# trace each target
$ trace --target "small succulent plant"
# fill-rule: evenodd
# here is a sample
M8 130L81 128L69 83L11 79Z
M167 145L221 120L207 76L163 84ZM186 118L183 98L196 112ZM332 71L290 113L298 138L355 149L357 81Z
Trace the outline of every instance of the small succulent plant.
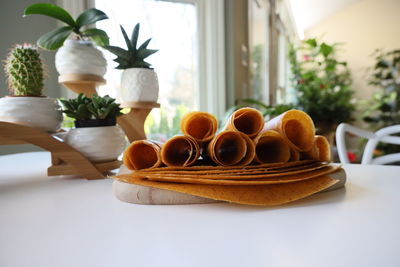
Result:
M42 60L36 46L26 43L21 45L17 44L9 53L6 59L4 67L8 82L9 94L13 96L42 96L44 75Z
M82 92L78 97L74 99L64 100L59 100L63 106L63 112L69 117L79 120L107 119L115 118L120 115L122 115L121 110L119 104L115 103L115 99L107 95L103 97L94 94L92 98L86 97Z
M128 50L119 47L113 46L105 46L106 49L117 56L117 58L113 60L119 64L116 69L141 68L149 68L152 66L144 59L158 51L159 50L150 49L146 49L151 40L151 38L147 40L137 48L137 43L139 34L140 24L138 23L134 28L132 34L131 41L128 37L126 32L124 28L120 24L121 31L127 46Z
M48 3L37 3L26 8L23 17L30 15L36 14L48 16L56 19L66 24L66 26L61 27L45 34L38 39L37 44L42 48L50 50L55 50L62 46L64 42L69 36L73 32L78 39L90 39L98 45L103 46L108 45L109 39L108 35L102 30L95 28L91 28L84 30L81 28L84 26L93 24L101 20L108 19L108 16L103 11L93 8L88 9L82 12L75 21L68 12L62 8L56 5Z

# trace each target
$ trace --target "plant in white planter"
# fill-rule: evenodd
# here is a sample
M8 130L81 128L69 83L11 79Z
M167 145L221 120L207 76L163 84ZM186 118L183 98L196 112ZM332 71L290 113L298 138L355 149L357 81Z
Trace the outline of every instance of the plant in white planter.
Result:
M63 111L67 116L75 119L75 127L68 132L65 138L66 142L81 153L91 161L96 162L100 162L116 160L125 148L125 134L116 124L116 117L122 114L121 109L114 99L108 96L101 97L95 94L91 99L83 95L85 94L79 94L77 98L66 100L60 100L63 106Z
M0 98L0 121L10 122L33 127L49 132L54 132L59 129L62 121L62 116L60 108L56 99L42 96L44 75L43 66L39 52L35 46L26 43L21 45L16 45L9 53L6 60L5 69L8 82L9 92L9 96Z
M122 69L123 71L121 77L121 94L122 102L156 102L158 98L159 88L157 75L149 63L145 61L146 58L159 50L147 49L147 47L151 40L151 38L147 40L137 48L137 43L139 34L140 24L138 23L133 29L131 40L128 37L124 28L120 26L123 36L127 46L127 50L119 47L109 45L104 47L109 51L117 56L117 58L113 60L119 64L115 69Z
M86 10L78 16L76 20L64 9L56 5L48 3L37 3L26 8L24 12L24 16L36 14L52 17L66 24L66 26L61 27L45 34L38 39L37 44L44 49L53 50L59 50L56 54L56 68L60 75L76 74L93 75L102 77L106 72L107 63L101 51L94 46L93 42L99 46L104 46L108 45L109 39L107 33L97 28L82 29L101 20L108 19L107 15L100 10L93 8ZM72 33L75 38L70 40L66 40Z

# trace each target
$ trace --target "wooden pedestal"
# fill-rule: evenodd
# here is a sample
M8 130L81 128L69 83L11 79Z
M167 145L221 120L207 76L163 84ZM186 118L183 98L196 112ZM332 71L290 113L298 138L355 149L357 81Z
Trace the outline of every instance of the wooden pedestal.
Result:
M96 93L96 89L98 85L106 84L104 83L107 81L100 76L88 74L65 74L59 76L58 81L66 87L74 92L78 94L80 93L84 93L87 97L92 97L94 93L95 95Z

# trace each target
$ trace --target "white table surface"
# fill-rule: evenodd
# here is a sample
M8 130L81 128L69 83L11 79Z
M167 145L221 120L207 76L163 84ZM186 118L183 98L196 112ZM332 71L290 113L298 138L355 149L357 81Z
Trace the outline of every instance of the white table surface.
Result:
M292 204L274 208L254 207L220 203L216 204L166 206L145 206L120 202L111 194L111 179L90 181L68 177L46 177L46 169L50 162L50 154L43 152L33 152L0 157L0 267L37 267L140 266L252 266L294 266L299 267L326 266L381 266L388 267L400 266L400 167L345 165L348 176L348 182L345 189L319 194Z

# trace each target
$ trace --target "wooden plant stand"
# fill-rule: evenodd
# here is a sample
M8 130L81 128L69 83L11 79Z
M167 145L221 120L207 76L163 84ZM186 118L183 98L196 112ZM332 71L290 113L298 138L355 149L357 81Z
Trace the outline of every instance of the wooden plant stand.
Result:
M121 164L121 161L115 160L115 161L100 163L92 163L80 153L66 143L53 137L52 135L35 128L7 122L0 121L0 145L32 144L51 152L52 166L49 167L47 172L48 176L63 175L79 175L84 177L87 179L97 179L104 178L104 172L118 168Z
M74 92L78 94L80 93L84 93L87 97L91 97L96 93L96 89L98 85L100 85L105 84L106 80L100 76L88 74L65 74L59 76L58 81L66 87Z
M122 162L118 160L108 162L94 163L85 158L81 153L66 143L48 133L32 127L6 122L0 121L0 145L32 144L51 152L52 165L48 168L47 172L48 176L65 175L79 175L87 179L98 179L105 178L105 172L119 168ZM144 130L144 122L152 108L161 106L157 103L151 102L135 102L133 103L124 103L121 107L126 107L131 109L128 113L118 117L117 122L123 130L128 138L129 142L146 138ZM59 76L59 82L76 93L83 93L88 97L93 96L96 92L96 87L106 82L103 78L95 75L85 75L71 74L69 75L63 75Z
M128 103L122 103L121 106L125 108L129 108L131 109L129 113L122 115L117 118L118 123L125 133L130 143L136 140L146 139L144 128L144 123L148 115L152 109L160 107L160 104L153 102L130 102Z

